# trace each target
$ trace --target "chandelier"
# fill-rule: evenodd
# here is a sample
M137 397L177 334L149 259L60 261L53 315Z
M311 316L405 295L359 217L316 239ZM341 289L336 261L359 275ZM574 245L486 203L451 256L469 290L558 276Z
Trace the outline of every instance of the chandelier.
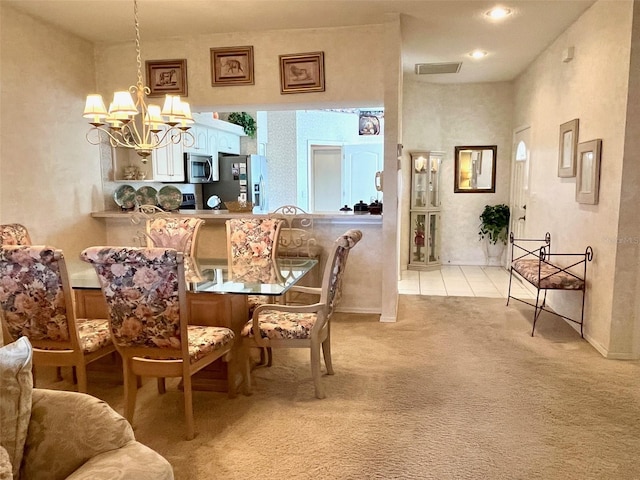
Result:
M150 93L149 87L144 85L142 74L142 66L140 48L140 37L137 0L134 1L135 40L137 59L137 84L129 87L128 91L118 91L114 93L113 99L107 111L101 95L91 94L87 96L83 117L90 119L89 123L93 126L86 135L87 140L95 146L101 143L101 132L107 135L110 143L114 147L133 148L145 164L152 150L183 142L185 147L193 146L195 141L193 136L188 130L194 122L189 104L176 95L166 95L162 110L159 105L147 104L146 99Z

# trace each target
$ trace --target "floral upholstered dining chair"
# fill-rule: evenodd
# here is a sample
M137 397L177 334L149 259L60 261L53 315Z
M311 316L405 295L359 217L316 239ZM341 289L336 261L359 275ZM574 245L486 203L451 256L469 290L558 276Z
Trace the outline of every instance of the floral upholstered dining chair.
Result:
M73 296L63 251L49 246L3 246L0 250L0 310L5 341L14 341L23 336L27 337L33 346L33 368L40 366L73 366L76 373L78 391L86 393L87 389L86 365L115 352L106 319L79 319L75 317Z
M4 224L0 225L0 245L30 245L32 244L30 236L26 227L21 224L14 223L12 224Z
M239 218L226 220L228 262L231 271L240 269L243 264L260 264L271 265L271 260L277 256L278 242L283 220L266 218ZM270 302L268 297L253 295L249 295L248 299L250 315L256 305Z
M223 327L189 325L186 293L184 255L174 249L156 248L95 246L85 249L81 254L81 259L94 265L108 306L110 327L116 349L122 355L125 384L125 416L129 422L133 423L136 400L138 375L157 377L160 393L165 392L164 377L181 377L184 394L184 405L188 440L195 437L192 398L192 376L221 357L230 362L235 338L233 330ZM235 375L230 372L228 386L231 397L235 394Z
M319 295L319 302L309 305L286 305L264 304L256 307L250 320L244 327L242 331L243 340L247 342L247 347L272 348L309 348L312 374L317 398L325 398L325 390L321 380L321 364L320 355L323 354L327 374L334 374L331 358L330 335L330 321L340 300L342 282L349 251L363 238L360 230L349 230L337 238L328 256L323 275L322 287L318 288L313 287L295 286L291 288L304 293ZM249 356L244 367L248 391L251 387L251 368Z
M277 254L279 236L283 221L281 219L261 218L238 218L226 220L228 256L230 260L241 257L246 258L274 258Z
M146 225L146 229L147 247L152 247L173 248L191 257L195 256L198 234L201 227L204 223L204 219L191 217L166 217L161 215L147 220Z

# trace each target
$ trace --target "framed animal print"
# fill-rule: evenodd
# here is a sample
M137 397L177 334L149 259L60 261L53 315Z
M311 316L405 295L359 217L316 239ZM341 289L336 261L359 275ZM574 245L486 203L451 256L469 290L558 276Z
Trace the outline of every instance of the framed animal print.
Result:
M244 46L242 47L234 47L210 48L211 57L212 86L254 85L254 73L253 46Z
M280 55L281 94L299 93L320 92L325 91L324 66L324 52L313 52L307 53L287 55Z
M147 77L147 84L150 90L149 97L158 96L162 96L168 94L174 95L187 96L187 82L186 59L178 59L174 60L151 60L145 62Z

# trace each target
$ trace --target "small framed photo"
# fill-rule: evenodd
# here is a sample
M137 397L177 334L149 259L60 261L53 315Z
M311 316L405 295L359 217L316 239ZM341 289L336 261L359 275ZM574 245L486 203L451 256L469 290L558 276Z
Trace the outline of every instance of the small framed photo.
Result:
M240 47L210 48L211 59L212 81L212 86L254 85L254 71L253 46L244 46Z
M281 94L299 93L320 92L325 91L324 66L324 52L313 52L307 53L287 55L280 55Z
M579 119L574 119L565 123L560 126L559 146L558 177L563 177L567 178L576 176L576 150L578 142Z
M154 60L146 61L147 84L150 90L149 96L162 96L168 94L174 95L187 96L187 74L186 59L179 59L175 60Z
M598 204L601 162L601 151L602 143L601 139L597 139L578 144L577 151L576 200L578 203L589 204Z

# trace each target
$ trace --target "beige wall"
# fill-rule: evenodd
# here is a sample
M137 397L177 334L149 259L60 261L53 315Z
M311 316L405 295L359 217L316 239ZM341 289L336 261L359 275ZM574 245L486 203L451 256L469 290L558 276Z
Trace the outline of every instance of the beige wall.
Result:
M622 338L631 336L633 326L640 321L634 311L633 303L618 297L614 280L616 273L618 222L621 198L620 189L623 165L635 160L624 156L627 85L629 70L632 1L599 1L544 51L515 83L515 117L513 125L531 125L531 146L530 197L527 207L527 234L541 235L548 230L552 236L552 249L557 252L582 252L588 244L594 248L594 260L588 266L589 283L586 310L585 336L595 347L608 356L625 358L636 355L630 341L620 342ZM575 178L558 178L557 171L559 125L574 118L579 118L579 142L602 138L602 163L599 203L595 205L578 204L575 200ZM552 295L550 305L560 311L579 314L579 297L565 292ZM575 49L575 58L566 64L562 60L562 51L572 45ZM614 297L618 303L614 317L612 313ZM636 279L638 270L634 263Z
M242 107L243 111L250 107L272 109L289 105L294 109L303 105L312 106L343 105L347 101L352 106L380 105L383 99L382 30L380 25L358 27L213 34L154 41L147 41L142 33L142 61L153 59L186 58L188 78L188 99L194 111L233 111ZM279 55L300 53L323 51L325 62L325 92L281 95L280 90ZM96 46L98 91L107 98L116 89L125 88L136 81L136 66L133 42ZM214 87L211 83L210 48L251 45L254 49L254 71L255 85Z
M404 151L402 165L402 178L403 190L401 194L402 212L401 227L401 260L403 267L408 263L409 247L409 199L411 183L411 166L410 151L442 150L445 154L440 173L442 210L441 237L441 259L443 264L462 265L485 265L485 258L478 235L479 217L486 204L509 203L511 147L513 130L511 122L513 103L513 85L507 82L445 85L428 83L412 74L405 78L403 106L403 137ZM454 147L464 145L497 145L496 193L454 193Z
M19 222L27 227L34 243L52 245L64 250L68 263L79 264L78 255L84 247L105 242L105 229L101 222L91 219L88 213L103 207L100 165L95 147L87 143L85 138L86 124L82 116L85 94L94 88L93 50L91 44L19 13L0 2L1 34L1 60L0 201L0 223Z

